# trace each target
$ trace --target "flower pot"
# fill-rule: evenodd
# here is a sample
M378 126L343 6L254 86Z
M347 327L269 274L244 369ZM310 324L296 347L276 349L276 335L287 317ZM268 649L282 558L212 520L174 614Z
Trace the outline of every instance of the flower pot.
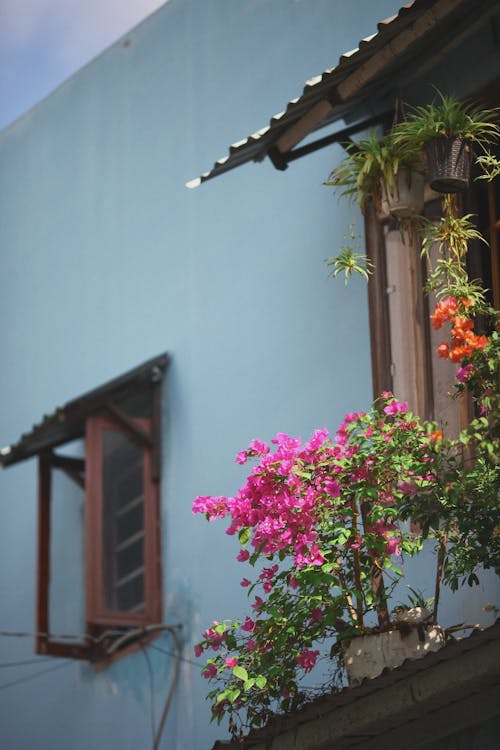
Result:
M425 145L430 185L433 190L442 193L453 193L463 191L468 187L470 175L471 155L470 146L461 138L439 136Z
M416 624L405 623L403 626L387 632L365 635L352 639L348 647L344 649L344 661L350 686L358 685L366 678L372 679L380 675L385 668L393 669L400 666L407 659L418 659L431 652L439 650L446 643L443 629L436 625Z
M390 215L396 218L407 218L418 214L422 212L424 204L424 176L419 172L410 169L406 167L402 167L394 177L394 182L391 189L384 179L381 182L381 209L379 218L386 218Z

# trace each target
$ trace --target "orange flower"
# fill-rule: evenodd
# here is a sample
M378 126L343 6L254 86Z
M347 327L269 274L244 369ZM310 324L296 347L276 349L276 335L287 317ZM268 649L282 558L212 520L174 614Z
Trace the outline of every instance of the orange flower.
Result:
M443 342L438 346L437 350L438 356L442 358L447 359L449 355L449 347L447 343Z
M440 329L444 322L451 320L456 314L458 310L458 301L453 297L448 297L445 299L436 303L436 304L434 313L430 316L432 324L435 329Z
M459 339L465 340L468 332L473 330L474 326L474 322L470 318L457 316L453 320L453 327L451 332L453 337Z
M470 357L473 352L473 347L468 345L457 346L453 346L450 350L449 355L449 359L454 362L458 362L462 361L466 357Z

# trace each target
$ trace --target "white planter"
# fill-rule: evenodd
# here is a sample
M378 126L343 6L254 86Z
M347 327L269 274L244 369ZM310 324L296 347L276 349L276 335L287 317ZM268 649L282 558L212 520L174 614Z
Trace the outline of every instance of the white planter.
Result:
M394 183L391 190L384 180L381 181L381 214L380 218L384 219L390 216L397 218L407 218L421 213L424 206L424 175L418 172L402 166L394 178Z
M374 678L380 675L385 668L393 669L401 665L405 660L421 658L430 652L439 650L445 644L445 637L443 629L436 625L420 626L407 624L403 630L397 629L381 633L355 637L344 651L344 660L350 686L358 685L366 678Z

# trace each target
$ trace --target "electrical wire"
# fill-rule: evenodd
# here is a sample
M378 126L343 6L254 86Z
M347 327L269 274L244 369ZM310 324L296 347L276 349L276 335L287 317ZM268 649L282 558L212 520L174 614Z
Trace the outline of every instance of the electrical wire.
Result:
M175 629L166 627L165 630L167 630L174 640L175 655L174 670L169 689L167 695L154 741L153 750L158 750L165 722L168 714L180 673L180 665L181 645Z
M176 657L175 653L162 648L153 643L150 643L149 647L170 657ZM191 665L192 666L200 668L200 664L186 657L180 656L180 661Z
M6 662L0 663L0 668L16 667L35 664L43 663L49 661L53 662L55 657L40 657L42 658L37 658L19 661Z
M60 634L45 632L9 631L0 631L0 637L14 637L47 638L60 641L65 640L75 641L75 642L87 640L93 643L98 644L106 638L113 635L123 635L123 630L118 630L107 630L98 636L96 637L87 633L79 634Z
M104 638L116 635L123 636L123 641L118 646L118 648L126 641L133 637L137 638L150 633L152 629L161 630L168 630L170 626L160 625L155 625L144 628L135 628L124 633L124 630L109 630L97 637L93 637L87 634L69 634L59 635L50 633L34 632L0 631L0 637L22 637L37 638L35 637L50 638L56 640L69 640L80 641L85 638L95 643L101 642ZM175 659L176 654L151 643L149 647ZM188 658L181 655L178 660L200 669L200 664ZM63 657L46 657L47 661L52 661L56 658L65 658ZM108 654L114 653L117 649L115 647L111 653L108 648ZM41 658L38 660L32 660L40 662L46 658ZM181 628L180 624L172 627ZM14 667L18 663L13 663Z
M154 676L151 661L146 649L142 643L141 645L141 650L145 658L147 666L149 679L150 695L150 715L151 725L152 739L154 743L155 737L155 728L156 722L155 718L154 695Z
M147 662L150 684L151 706L151 726L153 738L153 750L158 750L166 720L168 715L180 674L180 665L182 660L193 666L198 666L194 661L181 657L181 644L176 631L182 627L181 625L170 626L162 624L157 624L141 628L135 628L125 633L121 630L117 631L107 631L97 638L91 636L87 634L80 636L17 631L0 631L0 636L7 637L50 637L54 639L64 640L68 639L75 640L79 638L99 642L114 633L120 636L107 650L109 657L129 641L135 639L139 640L157 631L164 631L170 634L174 642L174 654L152 644L153 648L173 658L174 664L172 676L158 726L155 733L154 694L154 676L150 659L143 644L140 644ZM0 691L34 679L77 662L66 658L64 661L41 671L0 685ZM2 666L19 666L30 663L39 663L46 659L35 659L22 662L7 662Z
M75 663L77 662L68 659L61 663L55 665L46 669L40 671L34 674L19 678L10 682L6 683L0 685L0 691L19 684L30 681L44 675Z

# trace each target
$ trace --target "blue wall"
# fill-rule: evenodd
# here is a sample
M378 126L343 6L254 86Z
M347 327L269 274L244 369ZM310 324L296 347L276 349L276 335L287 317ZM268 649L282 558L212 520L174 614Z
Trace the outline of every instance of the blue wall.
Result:
M226 153L228 144L267 124L269 117L300 92L301 81L337 63L338 55L375 30L377 21L395 11L395 0L347 2L318 0L172 0L0 135L1 320L0 445L13 442L48 410L167 349L173 357L166 384L163 520L165 622L183 622L186 647L179 688L164 732L164 747L205 750L226 730L211 726L198 666L192 666L192 643L212 619L235 615L244 605L234 545L220 527L191 516L191 502L197 494L233 492L244 477L233 458L254 436L269 439L279 430L307 436L315 426L334 429L345 412L368 406L371 394L366 288L355 279L348 288L328 281L323 259L335 253L350 222L361 222L356 209L338 203L321 183L342 154L336 146L294 163L286 173L277 173L269 163L249 165L190 192L183 185ZM1 686L41 670L40 665L0 670L0 719L2 744L10 750L79 750L147 747L151 742L150 717L151 695L146 658L139 652L98 673L90 665L70 662L53 672L3 690ZM34 623L36 468L32 460L0 474L1 629L31 631ZM172 660L152 650L156 718L165 699ZM0 638L0 663L32 657L32 638ZM173 650L167 634L156 645Z

